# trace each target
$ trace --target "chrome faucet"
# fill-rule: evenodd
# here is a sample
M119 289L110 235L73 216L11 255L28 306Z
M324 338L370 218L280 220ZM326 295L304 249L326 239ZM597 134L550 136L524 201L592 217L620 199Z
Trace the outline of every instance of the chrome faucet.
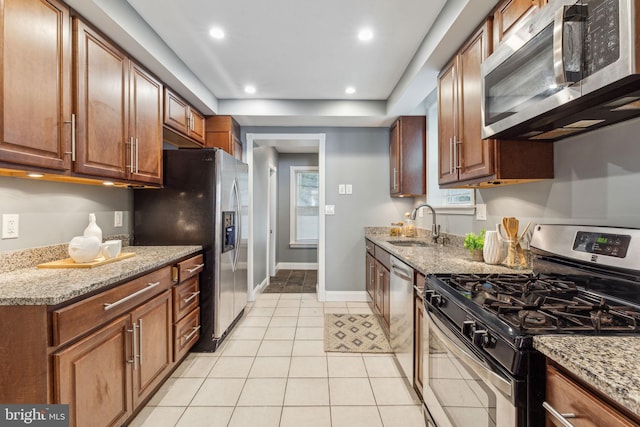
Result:
M410 217L414 221L416 218L417 212L420 208L425 207L429 208L431 210L432 218L432 239L433 243L437 243L438 238L440 234L440 226L436 222L436 213L433 207L426 203L422 203L412 210Z

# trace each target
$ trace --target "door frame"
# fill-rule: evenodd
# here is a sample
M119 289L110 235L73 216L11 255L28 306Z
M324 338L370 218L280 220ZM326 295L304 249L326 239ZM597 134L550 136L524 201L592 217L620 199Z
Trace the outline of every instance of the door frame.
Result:
M326 133L246 133L246 157L249 168L249 235L248 262L248 301L255 301L256 294L254 287L254 262L255 264L253 245L255 233L254 220L254 191L253 186L254 178L253 151L255 141L266 140L304 141L317 143L318 151L319 195L319 202L320 206L319 215L318 266L318 274L317 297L319 301L325 301L325 212L326 190L325 186L326 168L325 146L326 142ZM269 268L267 263L267 273ZM264 278L259 278L262 282Z
M277 179L278 181L277 169L275 166L269 165L268 198L268 221L267 221L269 229L267 254L267 273L270 278L276 274L276 268L277 226Z

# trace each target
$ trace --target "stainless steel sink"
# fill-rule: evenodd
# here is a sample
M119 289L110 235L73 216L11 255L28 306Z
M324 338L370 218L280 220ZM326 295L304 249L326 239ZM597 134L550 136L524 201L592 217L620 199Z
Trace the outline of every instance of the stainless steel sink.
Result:
M427 242L420 240L392 240L387 242L395 246L404 247L427 247L431 246L431 244Z

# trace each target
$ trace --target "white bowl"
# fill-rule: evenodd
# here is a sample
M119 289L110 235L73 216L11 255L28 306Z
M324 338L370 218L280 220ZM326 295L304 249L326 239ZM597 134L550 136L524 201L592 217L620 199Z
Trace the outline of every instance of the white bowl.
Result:
M101 242L97 237L89 236L75 236L70 242L68 248L68 253L73 260L78 263L84 263L93 261L100 253L101 249Z
M116 258L120 254L122 245L122 240L107 240L102 245L102 254L105 259L109 259Z

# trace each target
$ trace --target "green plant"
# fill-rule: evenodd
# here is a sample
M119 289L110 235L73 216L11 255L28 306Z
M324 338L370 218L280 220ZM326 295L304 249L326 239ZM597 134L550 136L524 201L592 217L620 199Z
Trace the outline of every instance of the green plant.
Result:
M486 230L483 228L477 236L474 232L470 232L465 235L464 246L467 250L468 249L472 255L475 250L482 250L484 245L484 239Z

